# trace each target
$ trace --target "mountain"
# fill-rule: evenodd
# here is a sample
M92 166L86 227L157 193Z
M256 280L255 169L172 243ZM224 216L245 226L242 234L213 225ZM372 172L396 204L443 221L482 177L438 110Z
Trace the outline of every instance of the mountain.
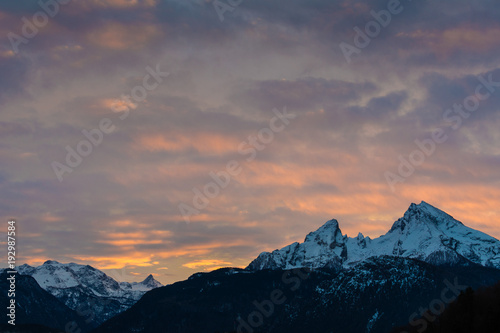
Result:
M474 333L493 332L497 331L500 326L500 282L492 286L474 290L471 288L466 289L456 300L452 302L446 310L437 317L431 313L425 315L431 319L430 321L423 321L424 317L418 319L419 325L399 327L393 329L390 333Z
M151 273L146 279L141 282L131 282L133 283L125 282L121 282L119 283L122 290L127 291L131 291L135 293L136 294L142 294L139 292L146 292L155 288L157 288L163 286L161 283L154 279L153 275ZM138 297L138 300L141 296L142 298L142 295Z
M473 264L469 266L438 267L415 259L382 256L371 258L353 268L327 269L264 270L252 271L233 268L226 268L207 273L197 273L186 280L150 291L133 306L95 329L90 333L130 333L134 332L149 333L198 333L234 332L243 333L294 333L313 332L324 333L339 332L362 333L388 333L393 327L407 324L413 313L418 313L420 308L428 308L431 301L440 298L444 290L447 298L455 297L467 286L477 287L492 284L500 279L500 270ZM457 287L453 290L446 289L450 285Z
M33 324L24 324L13 326L9 324L1 324L0 327L0 333L61 333L65 331L57 329L56 329L48 327L43 325Z
M101 271L88 265L81 265L73 263L65 264L48 259L43 265L35 267L25 264L17 267L18 274L32 276L44 290L53 295L71 309L75 310L89 325L94 327L121 312L127 309L140 299L146 292L162 285L150 275L143 281L138 283L118 282Z
M78 327L85 328L86 326L83 319L73 310L68 307L55 297L40 287L34 278L29 276L16 274L15 277L15 325L18 328L24 324L31 324L30 332L45 332L45 330L41 330L41 325L54 328L46 331L64 331L73 323ZM5 292L0 293L0 303L3 309L7 309L10 304L10 299L7 294L10 282L7 279L11 274L0 273L0 289ZM0 332L5 332L12 331L14 327L5 323L12 318L6 317L2 323L7 325L1 326Z
M291 269L301 267L317 268L324 267L351 267L371 257L384 255L418 259L436 265L460 263L473 263L488 267L500 268L500 241L479 231L467 227L453 217L425 202L418 204L412 203L402 218L398 219L386 234L374 239L364 236L360 233L357 237L353 238L343 235L336 220L330 220L317 230L308 234L303 243L294 243L278 250L262 253L246 267L251 270L274 269Z
M303 243L294 243L280 250L260 254L245 270L228 268L208 273L196 273L187 280L150 291L128 310L104 323L91 333L176 332L301 333L307 331L319 332L386 333L396 326L415 325L415 320L429 309L444 308L468 287L476 288L500 281L499 257L500 251L499 240L467 227L444 212L422 201L419 205L413 204L385 235L372 240L360 234L353 239L343 235L336 220L330 220L317 230L308 234Z

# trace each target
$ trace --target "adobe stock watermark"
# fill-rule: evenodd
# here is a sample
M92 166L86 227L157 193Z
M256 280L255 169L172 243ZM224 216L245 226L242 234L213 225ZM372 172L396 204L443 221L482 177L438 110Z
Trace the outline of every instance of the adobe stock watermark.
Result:
M445 288L441 291L440 298L433 299L429 304L427 308L420 307L418 311L410 315L409 320L410 325L414 327L420 327L416 330L419 332L425 331L427 327L429 322L434 322L439 315L444 312L446 306L452 302L460 295L461 291L464 291L469 287L465 285L459 285L457 276L455 278L453 284L446 279L444 280ZM403 331L402 333L407 333L409 332ZM418 319L416 318L421 317Z
M37 36L40 30L48 24L49 18L54 18L60 11L60 5L66 5L73 0L49 0L47 1L41 0L37 2L41 9L38 11L29 19L24 16L21 19L22 23L21 34L17 34L13 32L9 32L7 35L12 49L15 54L19 54L19 46L22 44L28 44L30 40Z
M449 139L449 136L443 128L436 128L429 138L421 140L416 139L414 142L417 147L406 157L402 155L398 156L399 163L397 173L386 171L384 174L386 181L392 192L396 191L396 184L402 183L415 172L417 167L422 165L437 149L437 145L444 143ZM491 72L487 79L480 75L477 78L480 83L476 86L474 94L466 97L461 104L455 103L452 108L446 109L442 117L446 123L451 124L451 128L455 131L462 127L464 120L469 118L472 113L478 110L480 103L490 98L496 89L500 87L500 81L494 81Z
M353 29L356 33L353 39L353 45L346 42L341 42L339 46L348 64L353 60L351 58L353 54L360 54L362 49L366 48L370 44L372 40L378 37L382 30L382 28L386 28L391 22L393 16L401 13L404 8L399 0L389 0L386 7L388 9L383 9L377 12L373 10L370 11L371 16L375 19L365 23L364 31L356 25ZM406 0L410 2L412 0Z
M7 260L8 268L5 270L8 275L7 279L9 288L7 291L7 295L9 299L7 310L8 324L15 326L16 316L16 275L17 277L16 264L16 220L10 219L7 223Z
M74 148L68 144L65 148L66 152L65 163L56 161L51 162L51 167L59 181L63 182L63 177L66 173L70 173L82 163L85 157L89 156L93 151L97 147L102 143L105 136L113 133L116 127L110 118L105 117L100 120L97 127L90 130L84 129L81 132L85 138L79 141ZM145 100L150 92L156 89L170 73L160 71L158 63L155 70L148 65L145 70L149 73L143 77L142 84L134 86L131 90L129 95L121 95L121 99L113 104L111 108L115 113L120 113L119 119L123 120L128 117L131 109L137 109L137 104Z
M252 303L256 309L247 315L246 320L239 316L236 320L238 324L237 331L239 333L253 333L255 329L263 325L265 318L268 318L274 314L276 306L284 304L287 300L282 289L275 289L269 293L269 298L260 302L255 299ZM303 280L309 279L309 275L312 270L307 268L297 268L290 271L285 271L282 276L281 280L285 285L289 286L290 290L294 291L298 290Z
M226 188L229 184L232 178L238 176L243 170L242 164L236 160L231 160L227 162L225 169L217 172L210 172L209 177L213 180L208 182L200 189L196 187L192 189L194 195L192 199L192 206L183 202L178 205L179 210L186 222L190 223L190 217L198 214L209 205L210 200L218 196L222 189ZM244 161L249 162L254 160L259 152L265 149L270 143L274 141L275 134L281 132L290 124L290 120L294 119L297 115L287 113L286 106L281 113L277 108L272 110L275 115L269 122L268 126L261 129L255 134L248 136L247 140L241 142L238 146L238 153L247 157Z
M224 20L224 14L227 12L232 12L244 2L244 0L213 0L212 4L217 14L220 21L221 22L225 21Z

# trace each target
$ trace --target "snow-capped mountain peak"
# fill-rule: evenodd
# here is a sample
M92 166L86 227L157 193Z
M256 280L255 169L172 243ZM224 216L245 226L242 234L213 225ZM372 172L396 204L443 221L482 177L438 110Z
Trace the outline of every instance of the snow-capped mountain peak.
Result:
M40 266L35 267L25 264L18 267L18 273L26 275L31 275L38 283L42 288L50 292L50 289L65 289L79 286L90 289L96 296L121 296L121 292L119 283L101 271L94 268L88 265L81 265L73 263L63 264L53 260L49 260Z
M437 264L454 262L466 259L472 262L486 266L500 267L500 241L486 234L468 227L448 214L422 201L419 205L412 204L402 218L398 219L388 233L378 239L379 246L392 245L392 255L410 257Z
M441 229L448 229L453 227L457 224L463 226L463 225L460 221L456 220L450 215L439 209L434 207L426 202L422 201L419 205L412 203L402 218L398 219L393 225L390 231L401 229L403 232L407 224L432 225L439 227Z
M315 231L308 234L305 239L304 243L310 242L314 242L320 244L329 244L327 245L336 244L343 244L344 238L340 229L338 221L333 219L326 222L325 224Z
M131 282L133 283L125 282L121 282L120 285L123 289L130 290L144 291L148 291L152 289L157 288L162 286L162 284L156 280L154 278L152 274L150 274L146 279L141 282Z
M342 261L342 257L346 257L346 249L345 242L347 237L343 236L337 220L333 219L328 221L322 226L315 231L308 234L303 243L294 243L279 250L276 250L271 253L265 252L260 254L259 257L252 262L249 267L253 269L275 269L280 268L289 269L297 267L327 266L330 267L338 266Z
M114 297L120 297L130 298L138 300L143 293L154 288L162 286L151 274L143 282L118 282L103 272L89 265L82 265L74 263L63 264L53 260L48 260L40 266L35 267L25 264L18 267L19 274L31 275L39 284L44 289L50 292L51 289L63 289L75 287L81 287L91 291L95 296Z
M152 274L150 274L146 279L139 283L146 286L150 286L154 288L157 287L162 286L162 284L155 280Z
M473 263L500 268L500 241L479 231L467 227L447 213L423 201L419 204L412 203L402 218L398 219L386 234L374 239L366 238L360 232L357 237L352 238L342 235L338 221L333 219L327 222L317 230L308 234L303 244L295 243L276 251L262 253L248 266L250 270L306 267L315 268L329 266L339 266L350 267L358 264L371 257L385 255L418 259L433 264L444 264Z
M29 275L33 277L42 288L53 295L67 305L71 309L76 310L85 303L95 311L97 323L100 323L114 315L129 308L147 292L162 285L150 274L143 282L118 282L103 272L91 266L72 263L65 264L52 260L48 260L41 265L36 267L25 264L17 267L18 273L22 275Z

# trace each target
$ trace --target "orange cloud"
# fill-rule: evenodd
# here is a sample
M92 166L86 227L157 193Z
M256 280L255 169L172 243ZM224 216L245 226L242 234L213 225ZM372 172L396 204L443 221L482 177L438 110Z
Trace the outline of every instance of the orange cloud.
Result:
M223 250L227 248L239 246L249 246L253 245L251 240L245 240L243 236L241 240L224 241L224 242L216 240L202 244L194 245L193 244L167 251L161 251L154 254L160 258L166 258L182 256L187 255L191 257L198 256L205 256L210 253L214 250Z
M117 8L130 7L140 6L145 7L152 7L156 5L156 1L154 0L93 0L92 3L102 7L113 7Z
M34 266L42 265L44 262L48 260L48 258L44 256L43 257L39 256L33 256L29 255L27 256L23 255L22 258L22 262L28 263L29 265ZM18 262L20 262L21 264L20 258L18 258Z
M109 225L114 226L122 227L126 226L130 226L134 225L133 221L129 220L119 220L117 221L113 221L109 222Z
M12 50L8 50L6 51L1 51L0 53L0 57L7 58L14 57L15 55L15 54Z
M108 110L112 110L114 112L123 112L127 111L131 108L133 110L137 108L137 104L136 104L129 100L129 101L124 100L120 99L102 99L100 103L102 107Z
M114 257L104 256L100 257L94 256L74 256L74 258L82 262L89 263L93 266L100 269L120 269L127 266L133 266L144 267L153 266L152 259L153 255L145 256L142 254L137 253L133 254L132 253L126 256L118 256Z
M62 218L54 215L48 212L43 214L42 215L40 218L42 221L47 222L58 222L63 220Z
M195 149L202 153L219 153L236 152L239 143L232 138L223 135L202 133L191 133L188 135L185 133L170 133L168 134L160 134L140 136L137 140L137 144L136 149L146 149L150 151L182 151L188 149Z
M151 24L147 25L126 25L114 22L103 27L99 27L86 36L90 42L103 48L115 50L135 50L143 47L151 40L159 36L161 30Z
M67 9L74 11L75 14L79 13L86 12L96 9L101 9L105 8L114 9L139 8L149 8L154 7L158 4L158 0L88 0L75 2Z
M477 29L465 26L439 31L426 31L418 30L411 33L399 33L397 37L411 38L421 42L431 48L443 58L447 58L452 55L456 50L477 53L482 53L494 49L500 45L500 41L498 38L500 31L500 27L492 27L485 29Z
M148 234L145 232L140 231L138 232L131 232L127 233L123 232L116 232L110 233L106 231L101 231L101 234L107 239L143 239L148 238Z
M134 239L124 239L120 240L108 240L98 241L98 243L102 243L109 244L117 246L127 246L145 244L161 244L164 242L161 240L154 240Z
M192 269L197 269L204 266L204 270L213 270L218 268L225 267L232 265L232 263L226 261L214 259L206 259L202 260L198 260L186 263L181 266L186 267Z
M156 230L148 229L145 224L141 227L136 224L133 225L139 228L145 228L146 231L124 232L112 232L105 230L99 231L103 239L96 240L97 243L115 245L113 246L122 247L124 251L125 249L132 250L134 245L149 244L163 244L169 242L164 239L172 235L171 231L161 230ZM125 224L125 226L130 226L130 224Z
M443 31L441 37L441 47L445 49L464 49L468 51L480 52L484 52L499 45L500 41L498 37L500 34L500 28L493 28L477 30L466 28L456 28Z

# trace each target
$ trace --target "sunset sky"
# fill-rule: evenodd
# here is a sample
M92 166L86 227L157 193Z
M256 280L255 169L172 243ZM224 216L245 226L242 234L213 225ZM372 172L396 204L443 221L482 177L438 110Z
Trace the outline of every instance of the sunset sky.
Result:
M41 0L48 5L44 10L37 1L0 1L0 216L6 233L8 219L17 218L18 264L38 265L49 259L93 265L120 280L140 281L151 272L162 284L183 280L193 273L225 266L244 267L259 254L298 241L330 219L336 217L344 234L377 237L386 232L411 204L424 200L469 225L500 239L500 2L488 0L396 1L302 0L216 0L53 0ZM221 185L229 174L228 186L217 185L213 174L218 174ZM208 190L212 197L204 200L197 194ZM66 158L69 150L86 156ZM94 135L92 144L84 133Z

